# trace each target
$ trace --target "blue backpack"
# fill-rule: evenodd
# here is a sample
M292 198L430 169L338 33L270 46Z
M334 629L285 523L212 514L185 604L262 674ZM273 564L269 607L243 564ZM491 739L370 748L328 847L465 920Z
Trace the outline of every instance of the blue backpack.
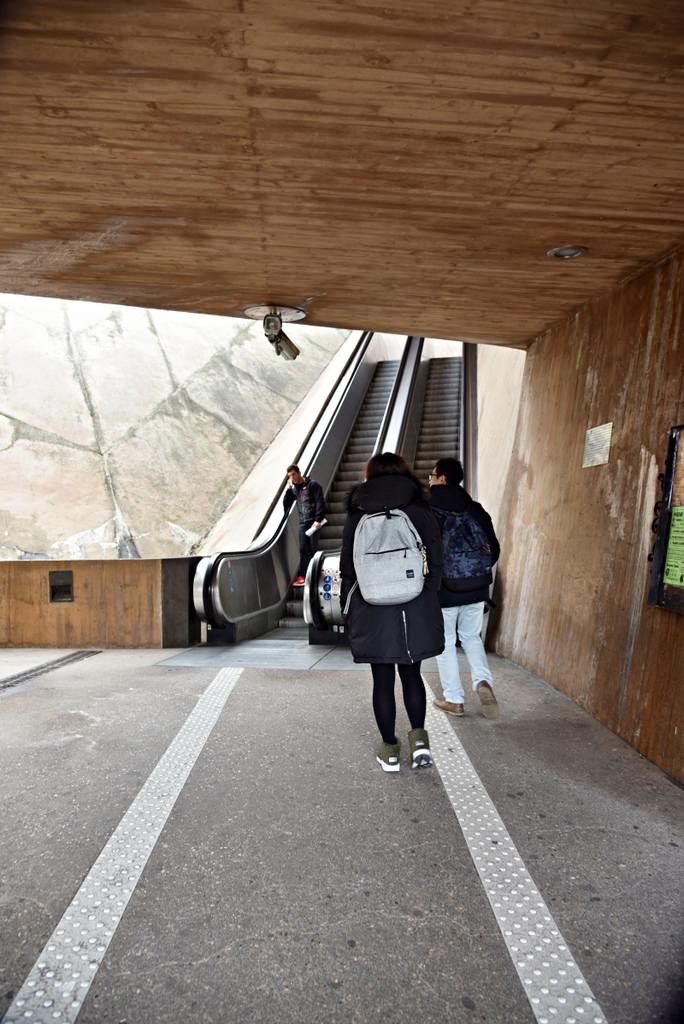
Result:
M436 518L441 531L443 560L442 573L442 586L451 591L468 591L492 583L492 561L489 540L483 528L467 509L461 513L439 509L433 506L432 510Z

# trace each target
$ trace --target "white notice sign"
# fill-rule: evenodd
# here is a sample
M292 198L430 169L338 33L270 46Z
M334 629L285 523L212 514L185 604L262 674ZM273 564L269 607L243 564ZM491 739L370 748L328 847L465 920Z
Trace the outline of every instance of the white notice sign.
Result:
M608 463L610 451L613 423L609 422L589 429L586 432L584 452L582 464L583 469Z

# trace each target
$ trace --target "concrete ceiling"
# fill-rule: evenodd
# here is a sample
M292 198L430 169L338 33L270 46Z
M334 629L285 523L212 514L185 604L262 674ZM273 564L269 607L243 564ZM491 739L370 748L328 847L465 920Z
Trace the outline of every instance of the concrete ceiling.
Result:
M583 303L682 244L684 232L681 186L684 163L684 3L680 0L413 0L321 0L114 0L11 0L0 5L0 96L3 130L0 290L239 316L248 304L274 302L305 306L311 323L520 345ZM584 243L590 254L573 262L549 259L545 251L563 243Z

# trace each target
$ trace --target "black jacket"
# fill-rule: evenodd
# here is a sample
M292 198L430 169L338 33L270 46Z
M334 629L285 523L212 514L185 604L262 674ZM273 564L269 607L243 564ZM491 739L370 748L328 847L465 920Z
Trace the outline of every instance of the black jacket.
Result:
M315 522L319 522L324 517L325 509L325 499L321 485L305 476L303 484L296 484L292 487L288 487L283 498L283 506L287 513L296 500L300 519L300 525L309 526Z
M430 490L430 503L433 508L460 513L467 509L486 534L491 551L492 565L496 563L500 554L500 547L490 516L479 503L475 502L460 485L435 485ZM454 607L478 603L487 600L489 596L489 584L480 584L472 590L460 591L452 591L442 587L439 594L441 607Z
M353 592L345 622L354 661L361 663L407 664L417 662L441 653L444 648L443 622L438 597L441 575L441 538L433 515L417 481L410 477L401 475L382 475L357 486L348 497L348 514L343 533L340 567L342 580L341 601L343 608L356 578L353 562L353 542L356 529L364 514L400 507L411 520L426 547L429 573L425 579L423 591L413 600L401 605L371 605L364 601L358 587Z

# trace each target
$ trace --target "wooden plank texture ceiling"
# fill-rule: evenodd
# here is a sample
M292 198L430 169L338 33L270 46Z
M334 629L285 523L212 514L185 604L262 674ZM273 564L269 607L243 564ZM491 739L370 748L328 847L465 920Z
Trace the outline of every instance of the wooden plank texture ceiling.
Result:
M578 306L683 244L684 216L681 187L684 162L684 2L678 0L251 0L12 0L0 4L0 97L2 122L0 291L240 316L249 304L273 302L304 306L312 323L521 345ZM567 242L587 245L589 254L572 262L548 258L547 250Z

